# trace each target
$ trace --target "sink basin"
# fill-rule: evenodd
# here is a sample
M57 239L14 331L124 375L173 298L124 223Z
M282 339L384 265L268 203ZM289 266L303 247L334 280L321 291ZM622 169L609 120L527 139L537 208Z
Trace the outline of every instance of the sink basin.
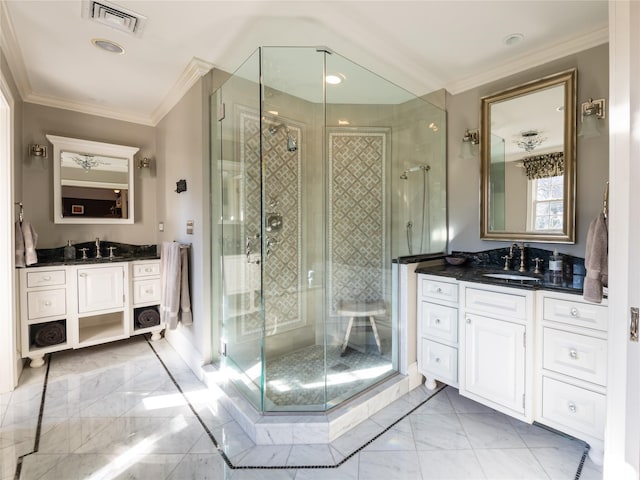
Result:
M516 274L496 273L492 273L488 274L482 274L486 277L493 278L507 280L532 281L538 281L540 278L521 275Z

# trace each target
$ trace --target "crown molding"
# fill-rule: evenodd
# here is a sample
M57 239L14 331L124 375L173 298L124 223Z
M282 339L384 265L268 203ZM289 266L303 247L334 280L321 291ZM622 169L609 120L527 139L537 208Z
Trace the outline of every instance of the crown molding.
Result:
M204 60L194 57L189 63L181 75L161 103L155 110L151 116L150 120L155 127L164 117L182 98L195 83L203 76L213 69L214 65Z
M117 109L113 109L91 103L74 101L57 97L35 94L32 93L22 100L29 103L56 108L113 119L128 122L149 126L155 126L147 115L131 112L127 112Z
M0 0L0 46L4 53L6 60L19 93L22 99L25 99L32 91L27 72L19 45L17 41L14 28L7 7L6 2Z
M561 42L549 47L543 47L482 73L449 84L445 87L450 93L455 95L480 86L509 76L549 62L605 43L609 42L609 31L607 26L590 33Z
M56 97L30 93L23 95L23 101L30 103L98 116L154 127L180 100L198 80L212 69L213 65L203 60L194 57L190 62L160 105L152 115L147 115L110 108L86 102L73 101Z

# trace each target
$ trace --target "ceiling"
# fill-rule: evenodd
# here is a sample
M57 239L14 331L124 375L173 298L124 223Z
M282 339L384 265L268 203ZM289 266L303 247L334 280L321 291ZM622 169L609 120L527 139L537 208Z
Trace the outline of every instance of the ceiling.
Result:
M0 4L0 43L24 101L74 110L154 126L202 75L212 67L233 73L259 46L324 46L417 95L422 95L444 88L454 94L560 57L604 43L608 40L607 0L409 1L230 1L110 0L102 2L129 10L146 18L141 35L135 36L85 18L81 15L86 2L81 0L48 1L2 0ZM97 49L90 43L93 38L106 38L124 47L126 53L118 55ZM525 35L521 42L509 46L502 41L513 32Z

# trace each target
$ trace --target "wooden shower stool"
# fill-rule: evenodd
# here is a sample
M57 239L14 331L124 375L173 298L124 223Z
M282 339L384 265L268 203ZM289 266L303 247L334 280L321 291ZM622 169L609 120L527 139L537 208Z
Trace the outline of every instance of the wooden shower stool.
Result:
M344 355L349 342L349 338L356 319L368 317L371 326L374 334L376 343L380 354L382 354L380 339L374 316L379 315L384 315L386 312L383 302L379 301L373 302L340 302L338 306L337 313L339 316L350 317L340 355Z

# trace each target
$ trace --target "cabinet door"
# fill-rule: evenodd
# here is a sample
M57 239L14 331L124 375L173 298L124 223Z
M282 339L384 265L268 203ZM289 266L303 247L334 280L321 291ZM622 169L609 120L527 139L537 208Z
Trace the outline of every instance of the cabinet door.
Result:
M465 390L471 393L482 397L519 413L524 413L525 375L525 326L511 322L469 314L465 314Z
M123 291L124 271L122 266L107 267L78 269L78 313L84 313L123 308L124 304L124 295Z

